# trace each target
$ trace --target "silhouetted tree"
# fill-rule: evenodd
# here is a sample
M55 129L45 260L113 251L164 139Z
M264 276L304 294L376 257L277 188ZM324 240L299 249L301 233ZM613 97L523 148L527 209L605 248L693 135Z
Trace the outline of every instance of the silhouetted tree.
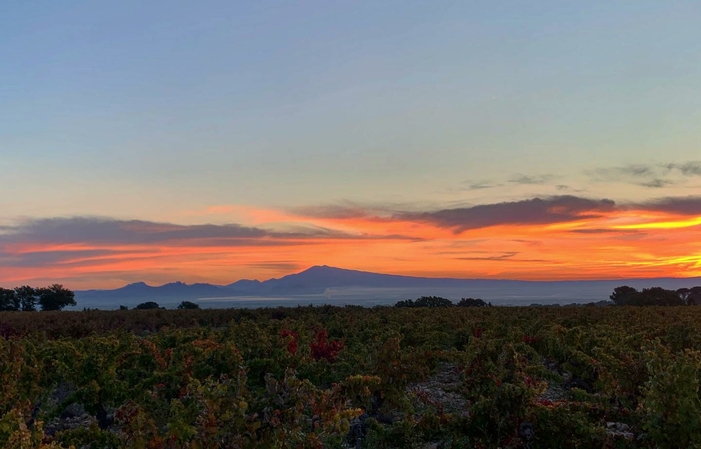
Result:
M135 305L135 309L143 310L154 309L158 309L159 307L158 303L152 301L148 301L137 305L136 307Z
M638 303L633 305L650 305L673 306L685 305L685 303L675 291L669 290L659 287L651 287L653 288L644 289L637 295L633 298Z
M0 288L0 311L16 311L20 309L20 303L15 292L15 290L11 289Z
M630 301L633 296L639 293L635 288L628 286L621 286L614 289L613 293L610 295L610 299L614 302L615 305L626 305Z
M487 303L483 300L478 298L477 299L473 298L462 298L457 304L458 307L487 307L492 306L491 303Z
M450 307L454 306L454 303L448 299L440 297L434 296L423 296L415 301L417 307L427 307L431 308L438 307Z
M36 290L30 286L23 286L14 288L16 299L19 303L19 310L26 311L35 311L38 299Z
M697 286L690 288L681 288L676 291L680 298L685 304L690 305L701 305L701 286Z
M415 300L410 300L400 301L395 304L395 307L426 307L430 308L443 307L450 307L454 306L453 302L448 299L440 297L434 296L423 296Z
M129 309L128 306L122 305L120 305L119 308L119 310L127 310Z
M178 305L177 309L199 309L200 307L199 305L193 302L189 301L183 301Z
M76 304L74 292L65 288L59 284L54 284L48 287L36 289L36 294L38 297L38 301L41 306L42 311L53 311L60 310L67 306L75 306Z
M615 289L610 298L617 305L646 306L677 306L686 304L679 293L677 291L669 290L659 287L655 287L644 289L640 291L628 286L623 286Z

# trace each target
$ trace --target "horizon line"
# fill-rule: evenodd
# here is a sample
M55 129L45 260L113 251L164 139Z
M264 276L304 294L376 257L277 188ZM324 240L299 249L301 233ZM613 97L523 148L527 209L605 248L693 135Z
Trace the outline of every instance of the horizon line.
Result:
M215 284L207 282L196 282L190 283L176 280L158 285L153 285L149 284L145 281L138 281L125 284L121 287L113 288L93 288L78 290L75 291L108 291L115 290L133 285L142 284L148 287L154 288L158 288L173 284L182 284L186 286L203 285L208 285L218 287L227 287L237 282L244 281L258 282L261 283L273 280L278 280L290 276L301 274L315 268L329 268L337 270L385 276L399 277L416 279L439 280L476 281L492 281L515 282L529 283L533 284L538 283L560 283L593 282L633 281L656 280L682 280L701 279L701 276L676 277L674 276L652 277L631 277L609 278L583 279L544 279L536 280L505 278L492 278L488 277L474 278L438 277L403 275L405 274L384 273L354 269L344 268L324 264L320 265L313 265L300 271L293 272L279 277L272 277L264 280L243 278L238 279L226 284Z

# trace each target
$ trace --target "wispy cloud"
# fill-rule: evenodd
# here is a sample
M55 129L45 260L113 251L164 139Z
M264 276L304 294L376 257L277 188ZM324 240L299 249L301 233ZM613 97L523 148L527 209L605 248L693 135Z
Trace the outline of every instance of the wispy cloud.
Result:
M460 190L465 191L476 190L480 190L503 186L503 183L497 183L493 181L489 180L481 180L477 181L466 181L462 182Z
M592 180L602 182L621 182L651 188L658 188L667 186L673 184L674 181L662 177L664 171L655 166L639 164L631 164L631 165L615 167L601 168L586 171L586 173Z
M508 252L487 256L482 256L478 255L458 257L455 260L472 261L498 262L519 263L533 263L552 262L551 260L539 258L541 259L524 258L518 257L521 253L516 251Z
M681 175L686 176L701 176L701 161L692 161L684 163L670 163L663 166L670 171L678 171Z
M324 218L345 219L366 218L372 216L379 216L387 211L373 206L366 206L349 203L345 203L300 207L293 209L293 213L297 214L300 216L311 218Z
M0 252L0 266L27 267L39 267L60 264L76 264L91 260L101 259L135 253L132 251L121 251L114 249L81 249L77 248L72 250L65 249L29 251L23 252Z
M593 180L603 182L621 182L651 188L662 188L678 184L692 177L701 176L701 162L695 161L680 163L650 164L632 164L623 166L600 168L584 172Z
M0 237L0 243L9 241L25 239L58 243L71 243L82 242L120 244L118 243L143 244L171 241L199 240L228 238L233 239L243 239L260 238L272 234L262 229L234 224L226 225L214 225L208 224L191 226L135 220L120 220L98 217L69 217L25 220L12 227L5 226L4 232Z
M542 175L532 175L516 174L507 181L510 183L525 185L542 185L547 183L556 178L555 176L550 174Z
M644 187L655 188L661 188L673 185L675 184L675 181L668 179L656 178L640 182L636 184Z
M637 230L614 229L606 228L584 228L582 229L573 229L566 231L568 232L580 234L600 234L598 235L607 234L642 234L642 232Z
M288 261L283 262L277 261L270 261L272 262L255 263L248 265L252 268L266 270L282 271L288 273L292 272L306 268L306 266L296 262Z

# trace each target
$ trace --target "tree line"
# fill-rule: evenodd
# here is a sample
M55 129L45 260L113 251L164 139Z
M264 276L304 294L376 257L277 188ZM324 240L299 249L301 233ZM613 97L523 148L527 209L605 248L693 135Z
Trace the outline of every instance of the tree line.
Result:
M76 305L74 292L65 288L60 284L54 284L47 287L35 288L27 285L9 289L0 287L0 311L36 311L38 306L42 311L52 311L61 310L66 307ZM621 286L614 289L609 298L616 306L666 306L701 305L701 286L671 290L659 287L645 288L640 291L630 286ZM436 307L489 307L493 305L479 298L462 298L457 304L448 299L436 296L423 296L415 300L409 299L396 302L395 307L405 308ZM162 308L155 302L149 301L138 305L133 308L143 310ZM189 301L182 301L177 308L182 309L198 309L199 305ZM121 310L126 310L127 306L120 306Z
M614 289L609 298L615 306L668 306L701 305L701 286L689 288L681 288L674 290L670 290L659 287L644 288L640 291L630 286L621 286ZM411 299L398 301L394 307L407 308L414 308L425 307L429 308L444 307L487 307L493 305L478 298L463 298L457 303L445 298L434 296L423 296L415 300ZM588 305L606 305L604 300L599 303L591 303Z
M47 287L36 288L27 285L18 287L12 289L0 288L0 311L36 311L38 306L43 311L53 311L60 310L68 306L76 306L75 293L59 284L54 284Z
M682 288L675 290L669 290L659 287L645 288L640 291L630 286L622 286L614 289L610 297L614 304L621 306L627 305L636 306L670 306L693 305L701 305L701 286L689 288Z
M165 307L161 307L157 302L151 301L147 301L139 304L134 307L135 310L146 310L161 309L165 309ZM177 309L188 309L190 310L195 309L199 309L200 307L198 304L190 301L182 301L177 307ZM128 306L120 305L120 310L129 310Z
M426 307L432 308L441 307L451 307L455 306L460 307L489 307L493 305L478 298L463 298L456 304L448 299L436 296L423 296L415 300L411 299L399 301L395 304L395 307L411 308Z

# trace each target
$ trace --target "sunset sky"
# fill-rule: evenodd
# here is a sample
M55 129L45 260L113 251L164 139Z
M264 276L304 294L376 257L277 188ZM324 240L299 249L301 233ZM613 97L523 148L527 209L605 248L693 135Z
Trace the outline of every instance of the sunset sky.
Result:
M243 278L269 279L321 264L376 272L437 277L535 279L602 279L701 275L701 1L342 1L4 0L0 6L0 287L61 283L73 289L117 287L137 280L159 285L170 281L228 283Z

